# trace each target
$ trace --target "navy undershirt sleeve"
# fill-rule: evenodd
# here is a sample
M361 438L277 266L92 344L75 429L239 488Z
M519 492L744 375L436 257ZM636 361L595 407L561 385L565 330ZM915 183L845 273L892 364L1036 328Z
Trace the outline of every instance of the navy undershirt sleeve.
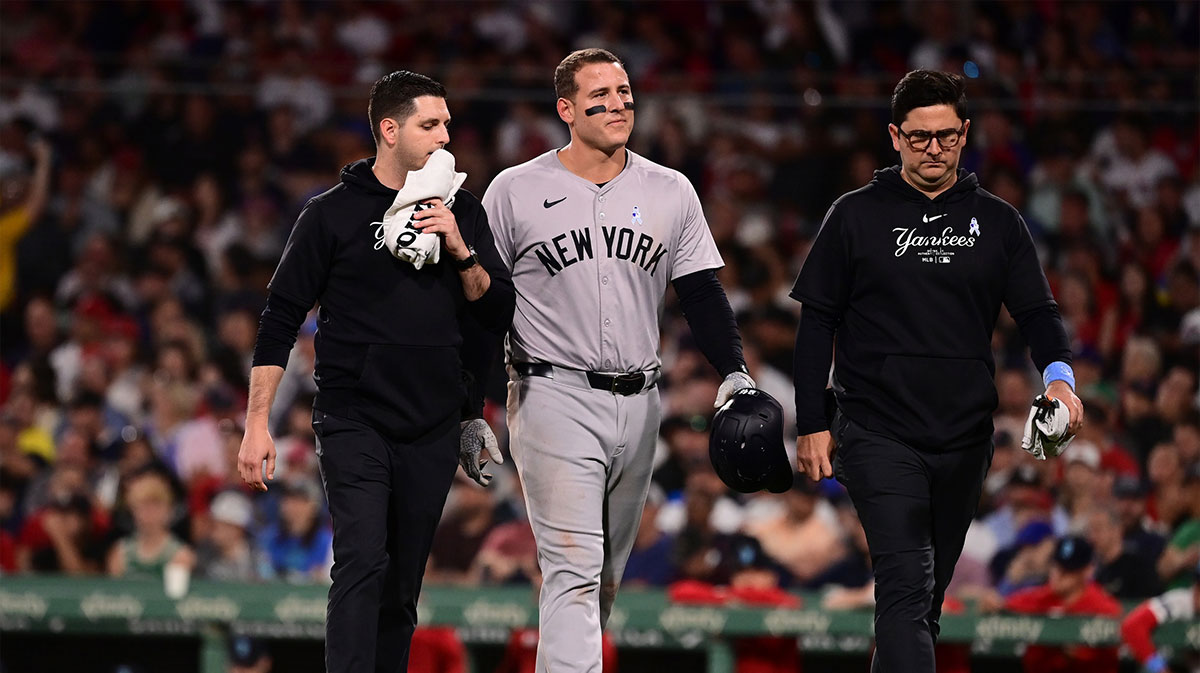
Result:
M746 371L741 339L734 314L722 286L717 278L715 269L706 269L682 276L671 282L679 297L680 305L695 340L702 353L723 377L737 371Z

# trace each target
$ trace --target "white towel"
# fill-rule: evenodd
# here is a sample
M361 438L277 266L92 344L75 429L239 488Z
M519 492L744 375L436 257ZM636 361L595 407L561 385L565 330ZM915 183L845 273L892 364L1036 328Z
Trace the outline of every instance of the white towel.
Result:
M437 234L421 233L412 226L414 214L429 207L424 202L434 198L441 199L448 208L453 205L455 195L467 177L465 173L455 172L455 160L452 154L442 148L432 154L422 169L408 172L404 187L398 192L392 205L385 213L381 226L383 243L393 255L400 259L411 263L419 270L425 263L436 264L440 258L441 241Z

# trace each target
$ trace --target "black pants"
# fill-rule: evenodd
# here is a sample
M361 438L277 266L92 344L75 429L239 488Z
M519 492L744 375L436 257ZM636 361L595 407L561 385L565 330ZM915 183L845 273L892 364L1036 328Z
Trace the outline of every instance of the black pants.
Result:
M326 623L326 666L329 673L407 672L409 647L417 619L416 605L433 536L457 467L459 427L455 421L433 438L409 445L388 440L364 424L314 410L313 422L321 471L332 517L334 561Z
M942 600L961 552L968 527L976 511L983 482L991 462L993 447L990 439L976 447L942 453L920 450L858 425L839 413L834 423L838 444L834 462L835 477L846 487L864 527L872 559L876 585L875 635L876 649L872 664L872 673L929 672L935 671L934 645L938 637Z

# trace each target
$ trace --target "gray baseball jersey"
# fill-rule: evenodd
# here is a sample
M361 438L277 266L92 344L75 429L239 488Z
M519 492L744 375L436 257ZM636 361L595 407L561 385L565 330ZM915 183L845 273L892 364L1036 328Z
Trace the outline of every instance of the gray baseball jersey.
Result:
M507 409L510 449L521 478L543 578L539 604L538 673L601 673L601 631L609 615L640 521L651 477L662 404L654 386L625 396L593 388L580 370L606 372L644 371L659 368L659 321L667 281L722 264L693 187L682 175L629 152L623 172L600 187L568 171L553 151L499 174L482 198L500 255L512 272L518 306L508 338L509 363L547 363L554 366L554 377L522 376L511 366Z
M560 163L555 150L498 174L482 198L499 252L512 272L517 292L517 308L509 338L511 362L543 362L577 369L609 372L647 370L660 366L659 320L667 282L683 275L723 265L694 188L683 175L628 151L626 168L602 188L570 172Z

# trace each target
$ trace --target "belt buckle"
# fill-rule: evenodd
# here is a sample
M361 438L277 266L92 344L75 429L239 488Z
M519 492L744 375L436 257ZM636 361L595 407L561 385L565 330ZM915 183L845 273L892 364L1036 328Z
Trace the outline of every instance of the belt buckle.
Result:
M630 373L620 374L613 377L612 382L611 392L615 394L629 395L640 391L645 386L645 374L642 372ZM632 384L634 388L629 388L624 384Z

